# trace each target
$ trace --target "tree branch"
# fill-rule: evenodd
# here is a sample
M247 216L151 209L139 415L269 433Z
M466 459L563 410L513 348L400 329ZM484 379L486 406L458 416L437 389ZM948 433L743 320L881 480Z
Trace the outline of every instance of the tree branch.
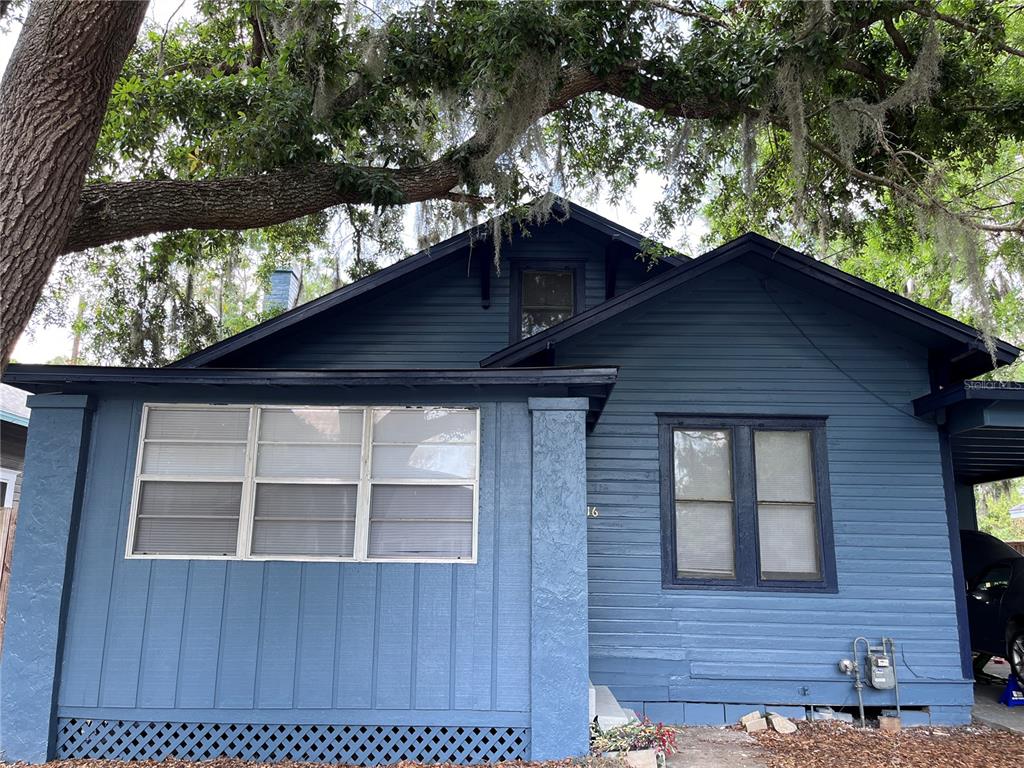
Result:
M275 225L342 204L394 205L441 199L483 204L489 200L453 191L466 180L466 161L503 152L491 121L490 125L438 159L419 166L401 169L322 164L274 170L261 175L209 180L163 180L116 182L86 185L62 252L70 252L161 232L195 229L238 230ZM633 66L603 77L581 66L564 67L558 84L539 117L556 112L587 93L605 93L675 117L705 119L739 116L743 108L739 103L724 101L708 94L696 94L684 101L667 92L667 84L643 75Z
M982 36L983 32L980 28L955 17L941 12L931 6L923 7L910 3L907 8L911 12L923 17L937 20L977 36ZM1024 50L1009 45L1005 43L993 43L993 47L1015 56L1024 58Z
M902 35L896 27L892 17L887 17L883 19L883 26L903 60L907 67L912 69L915 65L916 61L908 45Z
M721 19L713 16L696 8L693 2L681 3L674 3L667 0L649 0L649 4L654 7L688 18L698 19L714 26L724 29L728 29L728 25Z
M807 145L853 177L891 190L910 202L922 206L920 197L916 190L893 180L863 171L848 163L836 152L827 146L808 136L806 140ZM982 231L994 233L1003 233L1024 234L1024 219L1006 224L999 224L975 221L958 212L950 210L938 200L927 194L928 204L936 208L940 208L966 225Z

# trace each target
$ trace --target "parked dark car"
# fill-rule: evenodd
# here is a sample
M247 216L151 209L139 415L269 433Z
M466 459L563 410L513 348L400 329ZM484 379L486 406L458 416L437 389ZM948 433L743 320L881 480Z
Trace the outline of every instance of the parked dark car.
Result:
M968 618L973 652L978 653L981 667L992 656L1004 657L1019 680L1024 680L1024 556L1006 543L991 535L976 531L962 530L961 543L967 592Z

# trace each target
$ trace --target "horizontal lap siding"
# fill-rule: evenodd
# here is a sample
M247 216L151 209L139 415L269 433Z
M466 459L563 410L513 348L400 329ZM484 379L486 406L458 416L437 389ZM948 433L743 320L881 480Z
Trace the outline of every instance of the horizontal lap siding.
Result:
M477 368L480 360L509 344L509 258L585 260L585 308L605 301L604 246L603 239L578 225L551 222L528 237L518 237L502 246L498 270L493 264L494 251L489 243L478 243L471 258L468 250L456 255L441 266L428 267L414 277L401 281L400 285L317 316L265 344L257 344L222 363L234 366L297 368ZM617 284L620 292L650 276L641 263L623 259ZM480 281L481 253L492 270L489 308L482 307Z
M589 524L591 678L608 683L628 700L751 701L801 702L800 687L823 699L845 697L851 689L847 678L836 671L836 661L850 655L850 642L858 635L895 637L902 649L898 671L909 692L904 703L959 703L959 688L940 684L961 680L951 563L936 428L884 404L879 398L909 413L911 399L927 390L926 351L771 280L772 297L837 365L813 347L765 293L760 276L737 265L592 329L558 351L559 365L619 364L619 380L588 443L588 503L601 511ZM826 415L839 594L663 590L661 586L657 412Z
M100 399L95 419L68 617L59 700L62 716L202 722L231 722L484 725L526 725L529 707L529 416L525 403L483 404L478 564L464 565L126 560L124 552L141 403ZM507 471L498 460L499 452L518 457Z

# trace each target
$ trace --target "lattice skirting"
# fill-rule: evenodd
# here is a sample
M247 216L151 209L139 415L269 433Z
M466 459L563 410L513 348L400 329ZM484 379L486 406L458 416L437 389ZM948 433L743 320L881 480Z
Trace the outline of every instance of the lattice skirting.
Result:
M522 759L529 757L529 728L444 726L324 725L190 723L63 718L58 720L56 756L61 759L161 760L171 758L197 761L225 757L264 762L293 761L339 763L356 765L389 764L405 760L427 763L447 762L473 764Z

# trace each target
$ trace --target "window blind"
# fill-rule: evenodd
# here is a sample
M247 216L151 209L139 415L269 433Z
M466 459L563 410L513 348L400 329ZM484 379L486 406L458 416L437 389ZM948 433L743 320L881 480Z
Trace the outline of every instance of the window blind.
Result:
M376 410L374 414L368 556L378 558L467 559L473 557L477 432L476 412L433 410Z
M244 482L247 437L249 429L250 408L193 409L169 407L147 407L145 417L145 429L141 440L136 495L135 526L132 553L138 554L226 556L236 553Z
M188 407L147 405L144 411L145 430L140 444L128 555L146 557L233 557L237 558L448 561L475 559L479 427L476 409L419 407L201 406Z

